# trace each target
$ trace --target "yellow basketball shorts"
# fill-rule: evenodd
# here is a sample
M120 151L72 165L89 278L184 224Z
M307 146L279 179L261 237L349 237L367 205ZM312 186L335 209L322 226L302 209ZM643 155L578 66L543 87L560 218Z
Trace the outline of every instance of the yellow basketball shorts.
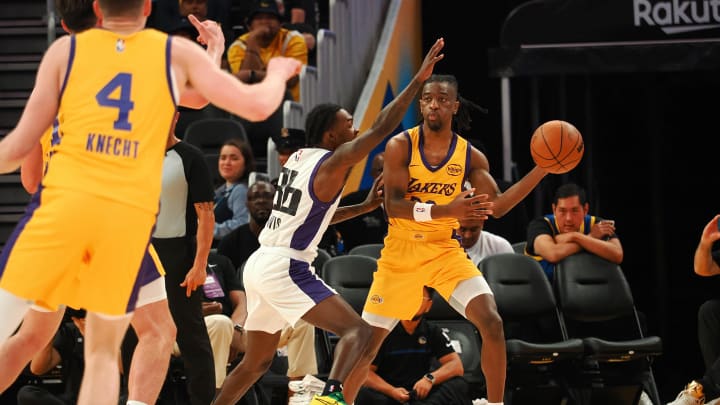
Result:
M369 294L364 307L364 311L373 314L402 320L411 319L421 306L423 294L423 286L431 287L448 300L459 282L482 275L456 239L449 238L435 241L410 241L389 236L384 239L384 244Z
M0 257L0 288L45 307L55 310L60 304L108 315L121 315L133 311L138 290L144 280L138 277L143 257L147 253L150 236L156 218L154 213L104 198L73 190L45 189L35 195L22 219L8 241Z

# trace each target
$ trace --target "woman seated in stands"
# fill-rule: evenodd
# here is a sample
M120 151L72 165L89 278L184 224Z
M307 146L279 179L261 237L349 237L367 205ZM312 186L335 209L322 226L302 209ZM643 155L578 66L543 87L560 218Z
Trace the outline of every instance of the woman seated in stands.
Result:
M218 164L219 173L225 182L215 190L215 203L214 212L215 216L214 239L214 244L235 229L249 221L249 213L246 205L249 174L255 170L255 160L249 144L240 139L229 139L221 146Z

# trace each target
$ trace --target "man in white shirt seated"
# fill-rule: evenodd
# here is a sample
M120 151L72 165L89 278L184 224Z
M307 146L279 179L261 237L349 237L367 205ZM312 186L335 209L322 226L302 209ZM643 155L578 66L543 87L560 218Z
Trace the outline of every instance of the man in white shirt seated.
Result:
M513 253L514 251L510 242L502 237L483 230L485 220L477 219L464 219L459 221L458 235L461 236L461 243L470 258L476 265L484 258L490 255L501 253Z

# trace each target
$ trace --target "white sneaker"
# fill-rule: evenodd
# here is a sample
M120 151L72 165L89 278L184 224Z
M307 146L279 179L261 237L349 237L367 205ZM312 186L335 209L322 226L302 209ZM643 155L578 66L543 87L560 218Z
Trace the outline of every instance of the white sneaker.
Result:
M306 374L302 381L302 382L307 391L314 391L318 393L322 392L326 384L326 382L318 378L311 374Z
M677 397L674 401L667 404L668 405L705 405L705 400L702 385L695 381L690 382L684 390L679 393Z
M292 396L289 399L288 405L309 405L314 395L322 393L326 382L310 374L308 374L301 380L295 380L289 381L288 386L289 390L293 392Z
M476 399L472 400L472 405L484 405L488 404L488 401L484 398L478 398L480 399Z
M304 393L296 393L291 396L288 402L288 405L309 405L311 400L314 395L306 392Z
M654 405L648 394L644 391L643 392L642 390L641 395L637 403L637 405Z

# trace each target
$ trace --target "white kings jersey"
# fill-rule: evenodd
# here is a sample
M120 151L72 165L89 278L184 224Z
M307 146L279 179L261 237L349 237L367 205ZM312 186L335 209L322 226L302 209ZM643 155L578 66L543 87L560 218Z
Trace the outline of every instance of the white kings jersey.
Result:
M340 202L341 189L331 202L323 202L318 200L314 192L312 184L320 164L332 154L329 150L318 148L303 148L292 154L285 165L281 169L271 215L259 236L260 248L280 248L286 252L285 254L295 259L312 262L317 254L317 246L322 238Z

